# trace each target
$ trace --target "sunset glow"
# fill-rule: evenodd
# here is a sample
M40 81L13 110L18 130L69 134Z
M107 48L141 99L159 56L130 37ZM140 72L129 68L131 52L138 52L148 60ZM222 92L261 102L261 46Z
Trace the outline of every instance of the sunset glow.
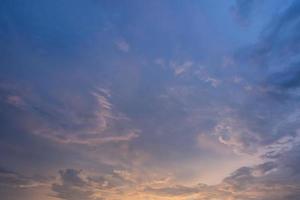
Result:
M0 200L300 200L300 1L294 0L0 0L0 190Z

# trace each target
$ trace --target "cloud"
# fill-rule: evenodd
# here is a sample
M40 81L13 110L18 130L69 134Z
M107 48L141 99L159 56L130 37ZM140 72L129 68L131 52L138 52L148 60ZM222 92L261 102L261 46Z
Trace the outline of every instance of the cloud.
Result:
M283 11L273 17L269 24L265 26L261 34L257 43L252 46L246 47L238 53L238 58L243 60L244 64L247 64L253 66L252 73L258 73L259 77L263 76L266 80L265 84L269 84L269 86L278 86L282 88L294 88L298 85L297 78L299 77L298 68L299 58L298 54L300 47L298 44L299 38L298 34L299 30L298 21L300 17L299 11L300 9L300 4L298 1L294 1Z
M56 183L52 184L52 189L55 197L66 200L80 200L84 199L87 200L91 200L110 199L114 197L122 198L122 192L129 192L125 186L132 184L132 180L128 179L129 173L125 171L115 170L111 173L107 173L104 175L98 175L92 174L88 175L81 170L71 169L65 169L59 171L59 175L60 183Z
M1 199L20 200L18 199L31 200L42 199L53 200L53 198L48 197L48 192L50 192L51 183L52 183L54 178L43 175L25 175L22 173L17 172L0 167L0 195Z
M211 85L211 86L215 88L219 86L222 81L212 76L205 70L200 68L201 69L196 70L194 74L197 78L205 83L207 83Z
M247 127L247 124L243 124L245 123L239 119L232 118L227 118L223 119L218 123L217 123L212 134L213 135L218 138L219 142L230 147L237 153L247 153L251 154L256 152L261 142L261 140L260 136L251 130L252 127Z
M220 81L214 78L211 77L207 77L203 80L206 82L210 83L213 87L217 87L220 83Z
M267 113L262 109L267 106L265 101L261 106L263 108L254 107L251 111L252 105L249 109L233 110L222 115L210 132L211 138L217 138L219 142L229 147L239 154L241 153L252 154L259 154L268 150L270 156L275 154L282 149L288 149L292 142L297 143L299 132L299 110L295 109L294 111L284 110L284 111L278 107L278 110L274 109L274 114L278 117L269 117L270 113Z
M43 186L47 184L47 179L42 177L30 177L22 175L12 171L7 170L3 168L1 168L0 171L0 185L3 187L8 187L17 189L26 188L33 188Z
M286 70L281 72L277 72L271 75L270 76L268 80L269 83L284 90L290 89L294 89L300 86L300 61L299 63L295 63Z
M291 150L294 146L299 145L300 141L300 131L298 130L296 135L294 136L292 136L288 135L281 138L277 141L272 144L266 146L262 151L262 155L264 158L271 159L275 159L282 156L284 154L285 154Z
M204 133L201 134L200 133L197 139L197 142L199 146L199 148L214 152L221 154L227 154L231 152L230 149L231 148L228 148L226 144L221 143L215 135Z
M243 82L247 82L251 87L247 96L242 102L240 107L236 106L235 111L225 118L229 119L218 123L221 129L213 131L216 135L221 135L220 142L240 148L256 150L264 146L271 145L283 138L295 137L299 128L299 97L299 73L298 66L300 62L298 54L300 49L298 44L299 36L298 26L300 5L298 1L294 1L289 6L277 15L273 17L269 24L264 27L258 40L254 45L244 47L237 53L235 66L245 66L236 68L243 78ZM247 2L239 1L238 3L248 7L252 1Z
M23 100L20 96L12 95L11 96L7 96L7 101L6 101L7 103L12 105L16 107L21 107L25 106L25 102Z
M150 26L131 26L128 34L141 35L150 31L151 35L161 36L161 27L166 34L172 36L158 39L159 49L150 37L137 37L141 54L128 57L124 55L115 57L112 50L118 50L122 53L131 52L132 48L128 41L120 39L114 43L114 49L106 48L106 41L111 48L111 39L101 41L101 51L84 53L77 49L72 48L81 55L78 59L71 53L44 56L64 58L56 62L50 61L51 68L41 67L46 60L37 56L25 58L34 62L20 63L25 66L37 65L29 70L14 68L11 72L8 64L3 75L10 74L25 78L35 86L28 90L20 83L16 87L10 86L1 91L0 98L5 104L2 109L15 111L10 119L22 133L16 136L8 129L3 137L11 137L15 146L32 138L38 138L54 146L71 148L73 153L65 152L58 154L44 151L40 160L59 159L76 169L75 164L99 170L99 174L93 175L86 171L73 169L61 170L59 174L60 180L51 186L57 197L64 199L90 199L103 198L120 199L130 193L133 200L142 191L164 197L175 196L181 198L197 195L201 199L257 199L278 198L271 193L272 188L282 192L283 197L295 195L293 188L298 187L296 165L299 159L295 147L298 143L299 121L299 37L299 14L298 2L275 17L262 34L257 43L238 52L236 58L223 60L217 56L228 50L226 37L232 33L239 38L235 45L248 39L248 32L246 38L235 35L238 31L234 30L226 30L220 40L213 38L221 30L210 29L220 25L207 23L206 17L196 10L201 7L190 4L184 7L185 13L173 12L178 6L168 8L161 14L166 19L163 26L155 27L156 21ZM164 171L177 172L178 177L194 177L216 168L221 167L216 176L224 176L219 174L231 160L245 159L242 154L262 155L266 162L256 166L243 166L218 185L181 185L175 181L153 184L145 171L160 167ZM249 24L258 1L240 1L234 5L233 11L241 23ZM119 13L119 8L111 12L104 13L105 18L113 20L113 24L127 14L121 13L111 17L110 13ZM158 55L162 56L154 62L162 67L151 67L148 58L152 60ZM137 175L127 170L137 166L144 172ZM101 87L93 88L89 87L95 80L99 80ZM123 20L137 24L144 19ZM33 151L31 145L27 145L29 157ZM152 24L152 13L145 18ZM159 172L157 181L167 173ZM33 182L29 180L22 185L31 186ZM179 21L188 28L177 27ZM29 177L15 176L23 181ZM176 20L178 16L182 19L194 19L192 20ZM65 59L76 60L70 64ZM102 168L102 162L110 166ZM174 55L177 61L170 62ZM80 79L69 79L70 75ZM230 154L233 149L238 155ZM69 163L70 156L75 162ZM156 9L162 4L155 4ZM176 24L169 23L168 18ZM136 31L134 27L143 28ZM204 65L199 66L200 59ZM149 157L143 155L149 152ZM218 15L211 18L218 19Z
M92 145L107 143L129 142L138 137L140 131L130 124L130 119L124 114L118 111L110 101L111 97L110 91L102 88L98 88L87 94L84 94L88 96L76 98L77 100L73 99L72 95L68 96L55 96L56 101L61 103L54 104L48 99L46 99L36 91L26 94L20 92L20 86L16 86L17 89L11 91L7 94L3 92L4 102L8 103L14 107L21 110L27 115L26 120L29 124L25 124L25 129L29 129L28 132L61 143ZM4 91L8 90L6 86Z
M27 102L26 96L29 92L29 90L25 85L21 90L18 85L8 81L1 81L0 84L0 101L9 105L20 109L24 109L27 105L26 104L26 100Z
M179 76L181 75L190 69L194 64L192 61L186 61L181 64L177 64L176 62L172 61L170 64L170 66L174 71L175 76Z
M61 182L60 184L55 183L52 185L52 189L55 193L55 197L62 199L69 200L80 200L84 199L89 200L94 200L93 196L94 192L89 186L87 182L80 177L80 173L82 172L74 169L67 169L65 170L61 170L59 171Z
M185 186L165 187L153 189L146 188L146 192L154 193L156 195L167 195L171 197L176 197L194 195L193 199L201 200L220 199L237 200L241 199L246 200L285 200L291 199L296 200L298 195L300 194L299 188L300 184L298 171L296 175L287 170L288 165L280 162L267 162L251 167L243 167L236 170L219 184L215 185L205 185L201 184L194 186ZM298 178L291 178L294 176Z
M182 197L193 196L193 199L201 200L220 199L237 200L241 199L246 200L287 200L291 199L296 200L300 194L300 171L298 167L300 161L299 157L300 143L299 137L294 138L288 138L277 141L273 148L276 148L278 153L276 157L269 157L269 160L257 165L241 167L233 172L220 183L215 185L206 185L202 184L191 186L185 186L181 185L152 188L146 188L146 191L156 195L165 195L171 197ZM290 148L284 148L288 146Z
M118 49L123 52L128 53L130 50L130 46L128 42L123 39L119 40L118 39L115 43Z

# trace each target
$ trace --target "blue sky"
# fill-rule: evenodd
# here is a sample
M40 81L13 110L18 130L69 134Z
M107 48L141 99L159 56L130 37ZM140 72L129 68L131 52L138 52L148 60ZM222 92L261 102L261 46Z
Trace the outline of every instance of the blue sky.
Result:
M0 7L0 194L2 199L19 200L116 200L120 199L155 200L296 200L300 194L299 152L300 148L300 92L299 44L300 4L295 0L237 0L227 1L161 0L147 1L63 0L41 1L1 0Z

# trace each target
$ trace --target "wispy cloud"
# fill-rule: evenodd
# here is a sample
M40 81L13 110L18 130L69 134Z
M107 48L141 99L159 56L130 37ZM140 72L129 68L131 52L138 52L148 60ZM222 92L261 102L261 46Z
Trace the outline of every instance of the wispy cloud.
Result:
M129 43L125 40L124 39L120 39L115 42L115 43L118 49L123 52L128 53L130 51L130 47Z
M71 110L66 106L59 106L53 107L46 102L41 102L37 94L31 96L23 94L24 98L20 97L17 92L13 95L8 95L5 97L5 101L13 106L20 108L31 116L29 119L32 125L28 127L30 132L43 137L48 138L57 142L64 143L92 145L113 142L129 142L138 136L139 130L133 127L129 128L130 119L126 117L123 113L117 111L110 101L111 95L108 89L99 88L88 94L90 95L90 99L93 103L92 107L88 110L82 110L78 107ZM126 128L115 129L120 126L126 126ZM85 107L88 102L83 102Z
M171 60L170 66L174 71L175 76L178 76L184 73L190 69L193 65L194 63L191 61L186 61L181 64L177 64L176 62L172 61Z

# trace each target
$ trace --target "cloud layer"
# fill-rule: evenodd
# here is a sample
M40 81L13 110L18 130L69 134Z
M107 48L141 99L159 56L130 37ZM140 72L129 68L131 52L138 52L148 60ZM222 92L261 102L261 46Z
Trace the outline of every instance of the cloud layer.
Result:
M178 1L136 1L126 2L100 1L53 1L45 2L33 0L29 3L16 0L14 3L4 0L0 8L0 144L0 198L15 200L83 200L149 199L153 200L296 200L300 194L299 158L300 142L300 90L299 49L300 5L299 1L267 0L261 1L253 0L184 2Z

